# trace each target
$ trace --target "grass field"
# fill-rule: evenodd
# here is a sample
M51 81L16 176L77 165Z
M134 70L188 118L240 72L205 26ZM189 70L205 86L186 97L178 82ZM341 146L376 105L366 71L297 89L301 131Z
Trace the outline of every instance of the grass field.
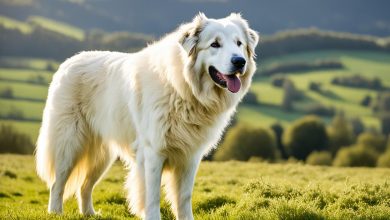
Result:
M300 219L390 219L390 169L316 167L298 164L277 164L226 162L222 163L210 162L203 162L197 175L193 199L193 206L195 219ZM50 215L46 213L49 192L43 182L39 180L34 171L34 161L33 156L0 155L0 219L84 219L78 213L76 199L71 199L65 203L65 214L60 216ZM97 186L94 191L94 207L101 212L101 217L92 217L87 219L136 219L127 211L126 200L126 193L123 186L126 171L118 161L106 176ZM173 219L167 203L163 200L161 210L163 219Z

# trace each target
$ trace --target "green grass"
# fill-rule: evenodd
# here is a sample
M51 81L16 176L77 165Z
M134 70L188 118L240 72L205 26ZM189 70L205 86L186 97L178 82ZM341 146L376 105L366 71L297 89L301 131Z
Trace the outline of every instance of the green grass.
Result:
M39 70L23 69L0 68L0 80L10 80L24 82L28 81L33 80L37 77L41 77L46 81L48 85L52 78L53 74L52 72Z
M35 25L38 25L49 30L74 38L81 41L84 39L85 35L83 30L79 28L66 23L54 20L39 16L31 16L28 18L28 22Z
M47 96L48 91L48 87L40 85L29 84L25 83L12 82L12 83L4 81L0 81L0 91L6 88L11 88L13 92L14 97L19 98L34 99L38 99L45 100Z
M24 22L13 19L8 17L2 16L0 14L0 26L4 26L6 28L11 29L15 29L19 30L23 33L26 34L31 33L33 28L28 24Z
M54 71L50 71L48 72L54 73L56 69L57 69L59 65L58 61L37 58L21 57L4 56L0 56L0 64L9 66L14 68L32 70L47 70L49 64L51 66L49 67L54 69Z
M0 97L0 106L3 106L0 110L0 116L5 116L16 109L22 111L23 113L24 118L29 119L34 119L39 120L41 119L44 106L44 102L37 102L25 101L17 100L1 99Z
M386 169L317 167L298 164L276 164L229 162L202 162L196 179L193 200L193 207L195 219L358 219L387 219L390 215L390 169ZM83 219L78 213L76 199L71 199L65 203L63 216L46 214L49 193L44 183L35 174L33 156L0 155L0 219ZM126 173L120 163L116 163L106 176L96 187L93 195L95 209L101 212L101 217L93 217L84 219L135 219L127 210L126 195L123 185ZM163 219L173 219L167 202L163 201L161 210Z

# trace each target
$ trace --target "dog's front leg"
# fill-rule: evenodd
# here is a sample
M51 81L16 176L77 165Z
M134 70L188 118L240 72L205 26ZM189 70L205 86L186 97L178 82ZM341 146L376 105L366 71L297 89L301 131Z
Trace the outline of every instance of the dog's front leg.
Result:
M164 157L153 149L148 146L144 148L145 158L144 165L145 169L145 191L146 189L145 198L145 220L160 220L160 190L161 182L162 168L166 157Z
M200 161L201 161L202 155L198 153L189 158L186 163L179 167L173 167L169 172L165 174L164 181L165 187L167 194L167 198L170 202L172 206L172 210L178 220L193 220L192 203L192 194L195 178Z

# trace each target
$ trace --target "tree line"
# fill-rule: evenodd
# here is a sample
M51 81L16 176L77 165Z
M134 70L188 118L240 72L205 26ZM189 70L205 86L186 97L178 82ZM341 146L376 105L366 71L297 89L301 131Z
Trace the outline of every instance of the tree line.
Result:
M82 50L112 50L126 52L138 50L154 40L153 36L139 33L119 32L108 33L98 30L87 30L85 39L81 41L70 37L38 26L33 29L31 33L23 33L19 30L15 29L10 29L0 25L0 55L5 56L39 57L62 60ZM358 50L364 50L390 52L390 39L344 33L330 32L321 31L316 29L303 29L301 30L289 31L280 33L264 38L256 49L259 57L264 58L280 55L298 52L335 49ZM340 68L339 64L335 63L321 64L328 65L329 68ZM316 68L315 66L308 68Z

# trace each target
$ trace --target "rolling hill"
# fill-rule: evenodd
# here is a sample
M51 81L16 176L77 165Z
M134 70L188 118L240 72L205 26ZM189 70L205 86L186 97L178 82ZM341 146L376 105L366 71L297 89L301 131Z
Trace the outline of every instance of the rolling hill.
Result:
M262 35L270 35L282 30L290 29L315 27L322 29L380 36L390 36L390 15L388 11L390 4L387 0L378 0L374 2L362 0L346 0L342 1L334 0L323 1L315 0L277 1L263 0L254 1L250 0L243 0L238 3L232 0L169 0L162 3L158 0L137 1L133 0L116 0L114 4L111 0L16 0L0 0L0 14L19 20L25 20L31 16L40 16L67 23L85 30L98 28L109 32L114 31L124 31L145 33L159 36L173 30L181 23L191 20L193 16L200 11L204 12L210 17L223 17L232 12L241 12L255 30L259 30Z
M278 63L305 61L306 62L328 59L338 60L345 66L341 70L319 70L304 72L285 73L295 84L298 89L303 92L306 98L294 104L298 110L291 112L284 112L280 106L284 95L282 89L271 85L272 77L256 77L251 88L256 95L260 104L255 106L251 105L241 104L238 111L238 121L256 126L267 127L276 122L287 125L306 114L298 109L302 106L318 103L345 111L348 117L359 117L367 127L380 128L379 121L373 113L371 107L360 106L360 102L367 94L376 97L377 91L366 89L344 87L331 84L332 77L350 75L358 73L365 76L380 78L386 86L390 86L390 54L386 53L361 51L317 51L286 55L281 57L264 59L259 58L259 66L260 74L261 70ZM0 68L0 91L10 88L13 92L13 98L0 98L2 123L15 125L20 130L29 133L34 140L36 138L49 83L53 72L45 69L53 61L49 60L36 59L29 62L27 58L22 59L26 64L24 68ZM321 82L324 90L333 92L333 96L326 96L309 90L308 83L313 82ZM20 119L5 120L9 114L19 109L24 116ZM20 58L2 57L0 61L5 60L9 63L13 58L15 62ZM30 80L38 77L43 81L39 84ZM331 117L323 117L325 121L329 121Z

